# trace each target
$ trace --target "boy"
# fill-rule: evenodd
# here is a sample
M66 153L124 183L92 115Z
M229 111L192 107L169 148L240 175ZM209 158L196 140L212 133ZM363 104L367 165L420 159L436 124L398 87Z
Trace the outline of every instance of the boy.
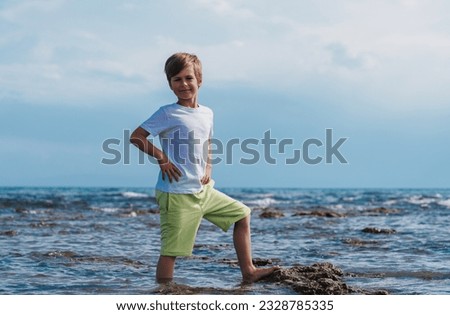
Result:
M214 189L214 182L211 178L211 169L210 142L213 126L213 110L197 103L198 91L202 83L202 69L200 61L195 55L184 53L175 53L165 62L165 71L170 88L178 99L176 103L163 106L133 132L129 140L144 152L154 157L159 162L160 172L156 186L156 198L160 208L161 252L157 267L156 276L158 282L167 282L173 279L176 256L191 256L197 230L203 217L216 225L225 231L234 224L233 240L244 282L254 282L272 273L276 268L257 268L252 264L250 230L250 210L247 206ZM159 135L162 151L146 139L150 135L155 136Z

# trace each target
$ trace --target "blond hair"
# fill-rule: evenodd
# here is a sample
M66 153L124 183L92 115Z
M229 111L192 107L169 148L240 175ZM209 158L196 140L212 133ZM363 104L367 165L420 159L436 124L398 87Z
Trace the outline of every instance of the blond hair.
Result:
M186 67L191 64L193 65L195 75L198 82L201 83L202 81L202 67L201 63L199 59L196 55L182 52L174 54L168 58L165 64L165 68L164 68L169 84L172 77L176 76L180 72Z

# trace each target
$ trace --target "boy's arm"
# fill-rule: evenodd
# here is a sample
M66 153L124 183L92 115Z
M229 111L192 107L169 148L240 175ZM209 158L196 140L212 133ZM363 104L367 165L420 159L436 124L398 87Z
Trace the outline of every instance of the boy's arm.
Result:
M178 168L171 162L170 162L165 153L153 145L147 138L151 134L141 127L137 127L133 132L130 137L130 142L137 147L142 151L147 154L155 158L158 162L161 169L162 175L162 179L164 180L166 175L168 176L170 183L174 178L177 182L182 174Z
M202 177L201 182L204 185L208 184L211 178L212 170L212 162L211 164L212 159L211 140L210 138L208 141L208 153L206 167L205 171L205 175Z

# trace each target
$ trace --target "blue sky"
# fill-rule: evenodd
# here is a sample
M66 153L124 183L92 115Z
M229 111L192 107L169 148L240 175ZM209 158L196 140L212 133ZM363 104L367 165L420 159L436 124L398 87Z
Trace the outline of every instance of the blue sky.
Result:
M33 1L1 1L0 9L0 185L125 186L153 186L159 169L150 163L138 165L138 151L123 144L123 130L132 130L159 107L175 100L167 85L163 70L164 61L175 51L195 52L203 61L204 83L200 91L200 101L215 111L215 137L225 143L231 139L262 138L268 129L275 140L292 139L293 143L284 155L278 153L276 166L262 161L254 165L241 165L238 159L244 155L236 149L232 165L221 163L214 166L213 175L219 187L450 187L450 168L448 164L450 124L450 21L446 16L450 6L446 1L395 0L391 1L280 1L201 0L185 1L108 1L107 7L104 1L37 0ZM333 139L348 138L339 149L349 163L341 164L335 157L331 163L285 165L284 160L307 139L314 138L325 142L325 129L333 129ZM130 164L103 165L101 160L112 156L102 151L102 142L113 137L122 141L115 148L123 155L130 151ZM312 157L324 154L323 146L310 151ZM263 148L257 145L257 150L263 155Z

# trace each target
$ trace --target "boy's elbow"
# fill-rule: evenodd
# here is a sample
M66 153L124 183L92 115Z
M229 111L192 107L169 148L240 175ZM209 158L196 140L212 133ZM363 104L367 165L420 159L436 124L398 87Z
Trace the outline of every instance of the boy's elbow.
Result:
M136 131L136 129L130 136L129 140L131 144L138 145L138 143L142 143L142 140L140 136Z
M141 137L134 135L136 136L131 135L129 140L131 144L132 144L139 147L140 146L138 145L143 143L143 139Z
M133 137L130 137L129 142L134 145L136 146L137 144L137 139Z
M138 147L142 146L142 145L146 140L149 134L148 133L148 132L143 133L140 129L141 128L138 128L131 134L129 139L130 143Z

